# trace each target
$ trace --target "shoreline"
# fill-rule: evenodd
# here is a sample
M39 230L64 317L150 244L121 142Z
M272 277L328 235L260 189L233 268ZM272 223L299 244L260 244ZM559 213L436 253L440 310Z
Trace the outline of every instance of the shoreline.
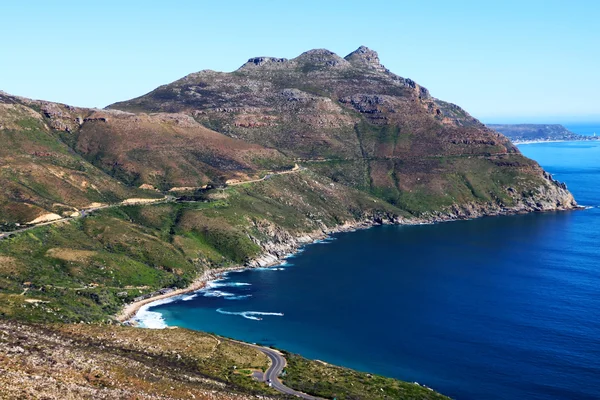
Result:
M126 323L132 320L137 314L143 306L161 300L197 291L203 289L208 282L219 279L225 272L238 271L247 267L235 266L223 268L212 269L205 271L191 283L191 284L184 288L177 289L171 292L126 304L123 308L115 317L116 320L122 323Z
M575 142L592 142L600 140L598 139L552 139L548 140L540 139L538 140L525 140L521 141L517 140L511 142L515 145L516 145L538 144L543 143L552 143Z
M530 210L516 209L492 210L485 213L478 213L469 216L459 215L452 215L432 216L425 218L406 219L396 216L387 219L379 218L372 218L359 221L349 222L333 227L301 234L292 238L292 242L283 256L277 255L267 251L245 264L222 268L206 270L188 286L171 292L128 304L114 317L121 323L137 326L132 321L143 306L162 300L201 290L210 282L220 279L224 274L229 272L249 270L257 268L267 268L282 264L289 257L296 254L300 248L306 245L313 244L328 237L333 234L343 232L349 232L384 225L410 226L432 224L447 222L471 220L486 217L494 217L525 214L539 212L574 211L586 208L577 204L570 208L561 208L542 210L528 209Z
M267 268L283 264L288 257L296 254L300 248L306 245L313 244L328 237L332 234L342 232L349 232L361 229L366 229L377 225L392 224L390 223L377 223L374 221L362 221L350 224L347 223L328 230L325 232L321 231L318 233L315 231L298 236L291 252L287 253L283 258L270 253L263 253L258 257L250 261L245 265L238 265L224 268L212 269L205 271L187 287L178 289L168 293L141 300L127 304L122 309L114 318L121 323L130 323L135 317L142 307L151 303L204 289L209 282L220 279L225 273L232 272L236 272L258 268ZM394 225L403 225L406 223L397 223ZM417 225L415 224L405 224L408 225Z

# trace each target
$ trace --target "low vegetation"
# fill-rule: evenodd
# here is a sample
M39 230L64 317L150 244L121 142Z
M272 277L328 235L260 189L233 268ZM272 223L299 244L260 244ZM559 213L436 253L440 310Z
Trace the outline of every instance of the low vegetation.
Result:
M423 399L440 400L448 398L430 389L414 383L410 383L380 376L356 371L331 365L320 361L309 360L297 355L286 353L287 366L282 380L284 384L302 392L329 399L350 400L366 399L373 400L396 399Z
M151 330L105 325L28 325L0 319L0 386L2 390L1 398L15 398L79 399L83 398L106 399L154 398L169 399L253 399L257 394L280 398L277 392L246 374L239 374L238 370L264 371L270 365L267 357L260 352L244 345L208 334L181 329Z
M19 235L0 241L0 255L4 261L0 270L0 316L31 321L91 322L107 320L135 297L166 287L186 288L203 270L244 264L264 251L259 244L274 239L269 235L277 234L294 236L351 221L361 220L367 215L383 214L402 215L402 211L356 190L331 187L332 182L306 170L296 174L282 175L260 182L223 189L214 189L203 202L124 206L100 210L85 218L36 228Z

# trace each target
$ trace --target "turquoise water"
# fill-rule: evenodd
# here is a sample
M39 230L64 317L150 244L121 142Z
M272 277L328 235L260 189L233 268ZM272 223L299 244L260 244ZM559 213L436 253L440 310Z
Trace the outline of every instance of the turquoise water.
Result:
M309 246L282 267L232 273L203 291L145 310L141 316L148 325L177 325L275 346L315 358L362 370L419 382L458 399L600 399L600 201L600 142L526 144L519 148L568 185L580 204L590 206L587 210L491 218L422 226L388 226L334 235L331 240Z

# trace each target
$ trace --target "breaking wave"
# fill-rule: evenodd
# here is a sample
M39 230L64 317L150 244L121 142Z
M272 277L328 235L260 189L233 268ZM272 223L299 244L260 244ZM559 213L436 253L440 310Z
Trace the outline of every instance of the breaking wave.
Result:
M168 327L161 313L153 311L149 311L149 307L154 307L160 305L171 303L179 298L178 296L168 298L159 300L143 305L137 312L134 318L132 319L139 327L151 329L163 329Z
M235 287L248 286L252 285L250 283L242 282L225 282L225 281L221 279L219 280L211 281L207 282L205 289L210 289L224 287Z
M284 313L270 312L249 311L233 312L224 310L220 308L216 310L219 313L229 315L236 315L241 316L247 319L259 321L263 319L259 316L284 316Z
M198 293L182 297L181 300L182 301L189 301L197 297L199 295L197 294Z
M218 290L212 290L208 291L204 291L203 294L204 297L226 297L235 296L235 294Z
M228 296L223 299L227 300L240 300L251 297L253 296L250 294L246 294L248 295L240 295Z

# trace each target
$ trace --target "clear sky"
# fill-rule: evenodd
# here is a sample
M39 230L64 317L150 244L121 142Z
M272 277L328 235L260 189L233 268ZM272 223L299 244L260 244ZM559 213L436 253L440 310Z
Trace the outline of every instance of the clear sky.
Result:
M309 49L326 48L343 56L363 44L377 51L383 64L398 75L410 78L429 89L434 96L458 104L485 122L564 122L580 120L600 121L600 1L596 0L400 1L324 1L293 0L191 1L111 1L6 1L0 8L0 89L13 94L82 106L99 107L144 94L158 86L203 69L233 71L252 56L275 56L292 58Z

